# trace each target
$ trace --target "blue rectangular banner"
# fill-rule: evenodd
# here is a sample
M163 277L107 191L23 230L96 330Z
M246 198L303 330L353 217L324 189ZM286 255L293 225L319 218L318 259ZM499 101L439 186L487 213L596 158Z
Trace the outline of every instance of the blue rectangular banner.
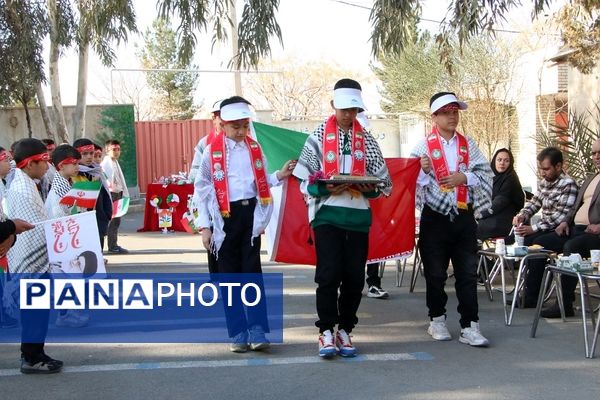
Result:
M256 328L263 330L271 343L281 343L283 339L283 273L252 274L126 273L110 273L87 277L63 274L22 275L12 274L5 284L4 311L20 321L19 327L0 330L0 343L37 342L58 343L210 343L229 342L236 334Z

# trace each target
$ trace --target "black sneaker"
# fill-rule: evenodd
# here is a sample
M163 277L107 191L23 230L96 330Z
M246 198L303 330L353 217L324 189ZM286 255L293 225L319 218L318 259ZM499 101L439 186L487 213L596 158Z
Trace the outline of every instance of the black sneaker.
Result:
M48 374L57 373L61 370L63 366L63 361L53 359L45 354L40 361L34 362L29 362L22 358L21 363L20 372L24 374Z
M554 304L549 307L542 309L540 316L544 318L561 318L560 308L556 301ZM574 317L574 311L572 303L564 303L565 313L565 317Z
M517 302L515 306L517 308L522 308L526 309L531 308L536 308L537 306L537 302L534 302L529 300L525 300L521 306L521 302L520 298L517 298ZM512 299L507 299L506 303L508 307L509 306L512 306Z
M128 254L129 252L128 250L120 246L116 246L114 247L109 249L108 252L110 254Z

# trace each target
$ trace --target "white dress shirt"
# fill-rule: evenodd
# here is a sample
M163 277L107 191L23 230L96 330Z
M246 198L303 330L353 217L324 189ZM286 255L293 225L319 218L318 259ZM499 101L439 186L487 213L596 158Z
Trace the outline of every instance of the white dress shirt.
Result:
M227 157L226 162L228 186L229 203L252 198L256 198L258 194L250 156L250 152L244 141L238 142L226 137L225 141ZM210 146L207 146L208 151L204 151L200 170L199 174L196 178L195 185L198 189L203 186L208 184L213 185L212 177L205 174L211 169ZM205 205L200 205L198 210L199 214L197 221L200 223L199 227L211 227L208 209ZM277 170L266 177L269 187L277 186L282 183L277 177ZM264 166L265 170L267 170L266 160L263 156Z
M440 139L447 164L450 175L451 174L455 173L457 168L458 148L457 150L458 142L456 134L455 134L448 141L440 135ZM421 169L416 183L421 186L426 186L431 182L432 176L426 173ZM479 184L479 180L477 176L470 172L463 172L467 179L466 186L476 186Z

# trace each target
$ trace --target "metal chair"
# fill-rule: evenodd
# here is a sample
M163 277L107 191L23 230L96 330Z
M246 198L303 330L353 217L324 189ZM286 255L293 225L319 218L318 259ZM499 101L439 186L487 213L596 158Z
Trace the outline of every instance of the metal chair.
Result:
M410 280L410 293L414 292L414 287L415 289L417 279L419 274L423 275L422 260L420 254L418 245L419 241L418 232L415 236L414 256L413 263L413 267ZM405 272L406 268L407 259L402 260L396 260L396 286L401 288Z

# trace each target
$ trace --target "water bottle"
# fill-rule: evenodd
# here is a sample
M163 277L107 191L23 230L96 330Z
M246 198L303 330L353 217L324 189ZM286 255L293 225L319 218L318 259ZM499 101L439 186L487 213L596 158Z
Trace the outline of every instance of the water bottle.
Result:
M496 239L495 246L495 253L500 255L504 255L506 251L505 242L503 238L499 238L501 239Z

